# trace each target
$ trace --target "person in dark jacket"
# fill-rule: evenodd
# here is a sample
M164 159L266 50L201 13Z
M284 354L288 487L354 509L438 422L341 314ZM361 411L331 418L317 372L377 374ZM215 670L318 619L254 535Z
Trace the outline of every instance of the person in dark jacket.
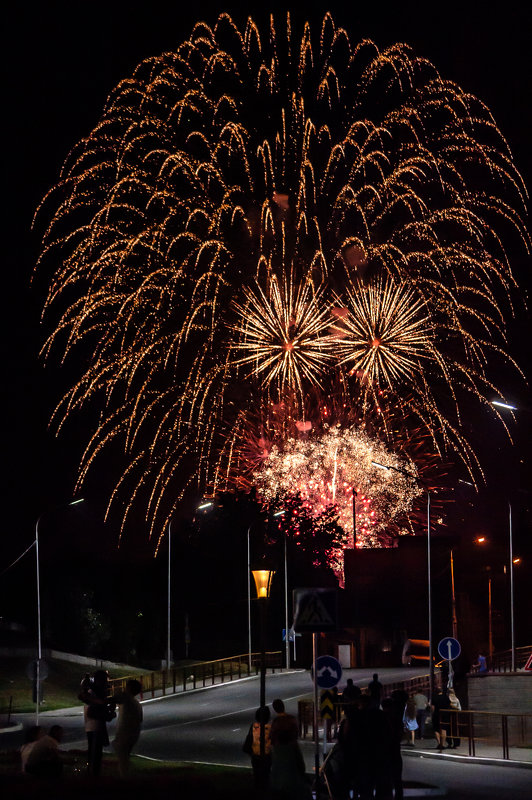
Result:
M103 746L109 746L109 741L106 723L116 716L114 709L114 704L110 702L108 696L109 692L108 673L104 670L96 670L91 678L86 675L81 684L81 689L78 697L84 704L84 720L88 746L88 774L92 776L100 776L103 750Z

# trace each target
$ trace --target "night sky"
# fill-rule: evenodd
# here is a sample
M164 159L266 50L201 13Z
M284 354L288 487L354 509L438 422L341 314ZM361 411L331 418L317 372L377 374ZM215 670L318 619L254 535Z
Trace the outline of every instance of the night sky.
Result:
M57 441L47 429L50 413L69 381L54 359L44 369L37 354L47 331L38 323L45 283L41 275L30 285L40 240L30 229L33 213L41 197L54 184L69 149L95 126L110 90L143 59L173 48L187 36L197 18L213 24L219 11L227 10L240 24L250 12L262 28L267 17L264 3L239 4L217 2L175 3L154 1L141 3L88 1L10 3L4 28L4 51L7 55L4 85L4 110L6 189L4 196L3 309L2 439L3 443L2 569L32 541L38 515L71 499L76 470L86 432L81 418ZM437 66L441 74L485 101L510 144L516 164L531 188L532 72L530 62L532 25L526 1L497 3L497 13L490 13L486 4L471 2L380 2L305 2L305 16L316 23L327 9L333 12L336 22L346 28L352 41L369 37L382 47L397 41L406 42ZM512 431L517 446L513 450L500 434L484 437L489 490L478 499L481 522L489 525L486 507L504 509L510 492L516 505L517 539L525 546L530 537L530 495L525 494L532 413L532 398L524 382L509 388L517 404L525 407ZM83 509L69 510L61 522L62 536L98 548L105 537L114 547L117 533L101 526L103 498L92 496ZM523 313L510 329L510 349L530 376L530 321ZM522 257L514 266L515 275L525 291L531 289L531 262ZM296 19L302 19L297 5L277 2L269 6L275 11L290 8ZM49 518L43 529L57 535ZM495 536L503 540L504 530L494 528Z

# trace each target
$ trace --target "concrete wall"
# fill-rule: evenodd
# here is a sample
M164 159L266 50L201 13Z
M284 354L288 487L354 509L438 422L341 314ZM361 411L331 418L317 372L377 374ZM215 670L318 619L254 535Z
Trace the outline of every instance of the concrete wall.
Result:
M467 680L468 686L468 708L472 710L522 714L532 714L532 672L524 672L510 673L489 673L482 675L469 675Z
M134 672L149 671L127 665L99 659L67 653L46 648L42 650L44 659L48 658L66 661L93 668L94 669L123 669L125 675L130 674ZM0 647L0 657L27 657L29 661L33 661L37 657L36 648L18 648Z

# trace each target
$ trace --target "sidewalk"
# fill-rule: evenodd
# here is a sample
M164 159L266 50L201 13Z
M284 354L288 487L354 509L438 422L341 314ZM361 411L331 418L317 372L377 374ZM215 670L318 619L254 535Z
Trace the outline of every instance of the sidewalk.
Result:
M469 755L469 748L467 739L463 740L459 748L439 750L435 739L428 739L423 741L417 741L413 748L403 744L401 748L401 757L416 758L441 759L464 763L487 764L499 766L520 767L527 769L532 769L532 748L526 748L510 747L510 758L505 760L502 756L502 745L499 746L475 742L475 755ZM315 747L314 742L309 739L301 739L300 743L309 759L314 757ZM323 760L323 729L320 728L320 759ZM326 747L326 753L334 747L334 742L327 742Z

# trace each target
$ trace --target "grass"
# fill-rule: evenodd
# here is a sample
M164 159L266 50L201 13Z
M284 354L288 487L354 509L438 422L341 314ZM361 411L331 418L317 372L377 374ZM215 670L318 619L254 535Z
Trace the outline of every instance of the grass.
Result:
M80 682L86 672L92 670L87 666L65 661L47 659L48 676L42 684L43 688L44 699L41 709L45 711L71 707L81 704L77 697ZM9 707L10 698L12 698L12 713L20 713L31 712L35 710L35 704L32 699L32 682L27 676L29 658L12 657L14 658L3 658L0 663L0 714L5 715ZM124 669L109 669L110 677L124 677ZM143 672L134 668L128 668L127 675Z
M116 760L110 756L103 758L102 775L96 780L87 778L85 771L85 754L79 751L66 751L64 773L60 781L51 782L37 781L19 773L19 761L18 752L0 752L0 790L5 797L15 800L37 797L41 800L75 800L129 800L133 797L151 800L166 800L170 797L178 797L182 800L201 800L207 798L215 800L252 800L255 796L250 768L244 769L211 765L200 765L171 762L153 761L133 756L131 760L131 773L129 778L121 780L118 776Z

